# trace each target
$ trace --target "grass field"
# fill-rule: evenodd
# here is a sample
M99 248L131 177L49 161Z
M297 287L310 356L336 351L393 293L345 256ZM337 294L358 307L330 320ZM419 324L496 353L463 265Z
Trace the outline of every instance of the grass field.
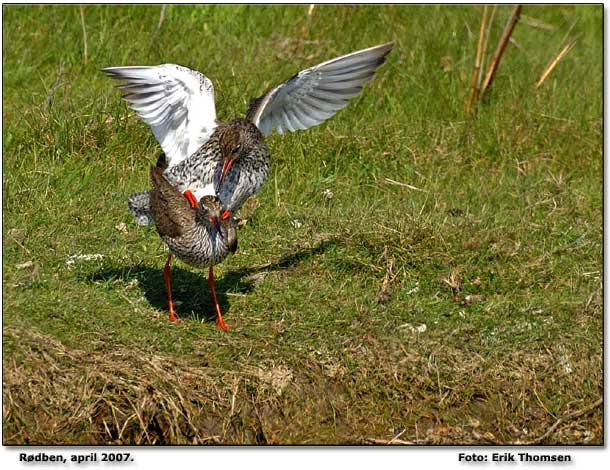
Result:
M424 444L603 444L603 409L597 403L603 395L602 222L603 149L602 6L525 6L492 87L473 117L465 112L482 10L481 6L279 6L168 6L161 21L161 6L84 6L42 6L3 6L3 348L4 444L254 444L407 443ZM248 221L239 233L239 251L216 268L217 289L230 332L217 329L205 274L175 262L172 279L182 325L169 324L162 270L167 252L154 229L135 226L125 203L131 192L148 188L148 169L160 150L148 127L130 112L100 68L111 65L178 63L200 70L215 83L219 119L243 116L250 98L307 66L392 39L396 46L376 78L348 108L317 128L284 136L269 136L273 168L268 183L238 214ZM578 41L539 89L533 86L548 62L574 37ZM489 48L492 53L512 7L499 6Z

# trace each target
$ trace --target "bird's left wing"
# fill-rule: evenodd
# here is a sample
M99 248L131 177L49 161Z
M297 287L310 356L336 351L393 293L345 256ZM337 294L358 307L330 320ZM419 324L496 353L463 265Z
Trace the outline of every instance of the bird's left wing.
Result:
M156 66L139 66L109 67L101 70L116 79L126 83L117 87L124 92L123 97L145 122L149 125L167 158L168 167L172 167L193 154L208 140L216 125L216 116L213 85L209 79L199 72L174 64L165 64Z
M257 126L264 135L270 134L274 129L281 134L286 131L292 131L309 128L319 124L332 116L339 110L347 106L349 99L357 95L361 90L363 85L373 77L377 68L385 61L385 57L392 49L394 43L386 43L339 57L304 70L282 83L272 88L261 96L251 101L246 117Z

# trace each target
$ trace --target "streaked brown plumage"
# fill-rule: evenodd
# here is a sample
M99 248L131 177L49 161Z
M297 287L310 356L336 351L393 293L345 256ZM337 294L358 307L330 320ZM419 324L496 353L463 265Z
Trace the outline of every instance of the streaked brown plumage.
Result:
M172 254L176 255L180 260L194 267L202 268L209 267L209 281L215 303L219 326L226 331L227 327L222 318L221 311L215 293L213 273L213 266L223 261L229 253L235 252L237 245L237 220L233 217L227 217L220 200L215 196L205 196L200 199L196 207L163 176L163 162L160 157L157 167L153 166L150 171L152 188L150 192L150 210L158 232L170 250L165 269L165 274L171 321L179 321L175 313L171 297L170 263Z
M393 47L393 43L386 43L341 56L302 70L283 82L271 87L264 93L250 102L245 118L224 123L217 120L213 85L211 81L201 73L176 64L165 64L154 66L135 66L109 67L101 70L113 78L125 82L118 87L124 92L123 97L150 127L168 158L167 179L182 191L191 190L198 199L202 187L213 184L218 196L228 211L237 211L246 200L260 189L269 177L270 155L263 138L275 130L279 133L307 129L320 124L348 105L350 99L359 94L366 83L370 81ZM148 194L141 192L130 196L129 206L139 225L151 224L151 218L147 212Z
M183 192L194 206L210 184L227 211L237 211L248 198L256 193L269 178L270 154L263 138L274 131L281 133L307 129L320 124L348 105L349 101L360 93L364 85L371 80L393 47L393 43L386 43L341 56L302 70L251 101L244 118L224 123L217 120L212 82L201 73L179 65L110 67L101 70L113 78L125 82L118 87L124 92L123 97L151 129L167 157L164 168L156 172L155 195L147 191L136 193L129 198L129 207L139 225L155 224L173 254L196 267L206 263L210 266L211 285L213 290L212 265L223 260L231 244L229 240L209 249L203 246L211 240L230 236L231 229L220 225L214 230L200 213L201 202L195 212L188 210L186 198L179 199L178 193ZM166 266L166 280L169 289L169 256ZM224 255L217 260L214 249L220 250Z

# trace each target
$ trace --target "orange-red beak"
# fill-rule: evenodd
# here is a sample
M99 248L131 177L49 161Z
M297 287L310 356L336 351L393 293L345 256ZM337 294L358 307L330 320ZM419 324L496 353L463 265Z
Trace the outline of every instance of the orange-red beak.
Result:
M222 184L226 175L229 171L233 164L235 160L235 158L234 157L230 157L224 160L218 185L215 192L219 193Z

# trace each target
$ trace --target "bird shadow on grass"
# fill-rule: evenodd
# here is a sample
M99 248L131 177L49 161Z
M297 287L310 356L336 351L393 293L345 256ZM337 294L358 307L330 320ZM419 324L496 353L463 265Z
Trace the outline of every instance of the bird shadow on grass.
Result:
M229 294L247 294L254 289L258 274L286 269L306 261L312 257L324 252L331 246L338 244L335 238L324 240L309 248L299 249L284 255L275 261L228 271L219 277L215 277L215 285L217 297L224 317L230 310ZM172 295L177 315L182 319L215 321L216 317L214 304L207 280L208 270L186 270L173 263L171 271ZM127 286L134 280L138 280L138 286L142 289L147 300L154 308L167 312L168 308L163 266L151 267L144 265L136 265L128 267L104 269L88 275L87 279L94 282L124 282Z

